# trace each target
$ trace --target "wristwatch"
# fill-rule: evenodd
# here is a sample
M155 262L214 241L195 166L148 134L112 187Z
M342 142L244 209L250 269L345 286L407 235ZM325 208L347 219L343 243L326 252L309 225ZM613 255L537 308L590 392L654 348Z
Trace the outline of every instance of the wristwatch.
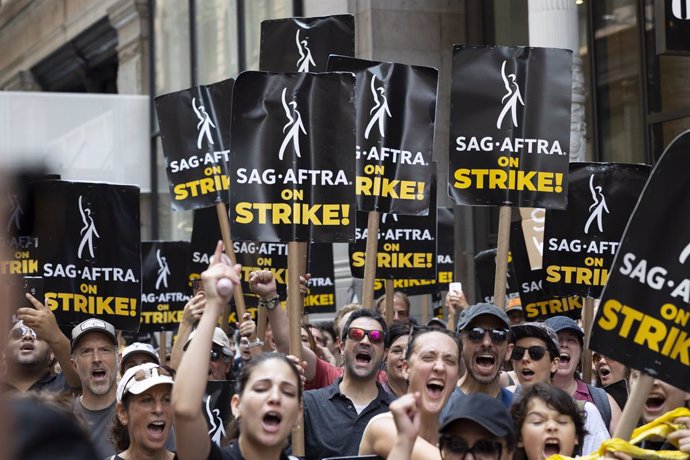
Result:
M280 300L278 295L276 295L276 296L270 299L265 301L261 300L259 302L259 306L265 308L270 311L275 309L276 308L280 305Z

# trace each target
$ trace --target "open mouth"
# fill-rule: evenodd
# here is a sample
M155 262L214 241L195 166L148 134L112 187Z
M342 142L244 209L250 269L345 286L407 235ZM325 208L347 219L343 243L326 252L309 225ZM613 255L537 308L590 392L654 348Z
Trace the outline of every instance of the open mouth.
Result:
M478 368L485 370L490 370L495 365L496 361L496 357L492 354L482 354L475 357L475 362Z
M29 343L25 343L20 347L20 351L33 351L34 349L34 348L33 344Z
M266 413L262 419L262 424L265 431L272 432L276 432L279 428L282 420L282 416L279 412L271 411Z
M522 369L521 374L524 378L528 380L532 379L535 375L535 372L531 369L527 368L523 368L525 369Z
M364 350L358 350L355 355L355 360L357 364L366 365L370 363L372 359L371 355L368 351Z
M94 370L92 371L92 375L93 379L97 381L101 381L105 380L106 374L106 372L107 371L98 369L99 370Z
M645 403L645 409L649 411L657 411L661 410L665 402L665 397L659 394L650 394Z
M571 357L569 353L561 353L559 357L560 359L560 363L566 365L570 363Z
M543 453L546 458L552 455L560 454L560 441L553 439L547 439L544 445Z
M440 380L431 380L427 382L426 387L429 393L432 397L437 398L441 397L446 384Z
M163 421L154 421L147 425L147 429L154 437L158 437L162 436L165 428L165 422Z
M609 376L611 372L609 368L605 367L601 367L599 370L600 375L601 377L605 377Z

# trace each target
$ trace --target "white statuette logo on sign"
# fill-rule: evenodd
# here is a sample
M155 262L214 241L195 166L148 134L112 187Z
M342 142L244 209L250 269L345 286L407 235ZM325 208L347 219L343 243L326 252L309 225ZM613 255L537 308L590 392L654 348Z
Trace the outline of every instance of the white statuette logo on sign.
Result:
M300 40L300 30L298 29L296 33L295 38L297 49L300 56L297 63L298 72L310 72L310 65L315 67L315 63L310 50L308 46L308 37L306 37L302 40Z
M211 428L208 433L212 441L219 446L221 445L221 441L225 436L225 431L222 418L219 415L220 411L216 408L212 410L210 406L211 396L207 395L205 398L205 406L206 414L211 425Z
M501 100L503 107L497 120L496 127L500 129L505 116L510 112L512 120L513 127L517 127L517 106L518 102L524 107L524 102L521 95L519 86L516 81L516 76L514 73L506 75L506 61L504 61L501 68L501 74L506 91L506 93Z
M594 174L591 174L589 182L589 186L593 201L589 208L590 215L585 225L584 230L585 234L588 234L591 225L596 219L598 230L601 234L603 231L603 213L609 213L602 187L600 186L594 186Z
M168 287L168 282L167 278L170 273L170 269L165 256L161 256L161 252L158 248L156 252L156 256L158 263L159 267L157 272L158 276L155 286L156 290L160 290L161 285L167 289Z
M200 104L197 107L195 97L192 100L192 106L199 121L196 126L198 131L197 144L198 149L202 149L202 141L204 138L209 146L214 144L211 133L211 128L216 128L216 126L211 119L210 115L206 111L204 106Z
M6 231L10 233L13 226L15 230L20 230L20 215L23 215L24 213L16 194L10 193L8 196L10 208L10 215L7 226Z
M77 256L81 259L85 247L88 247L88 251L91 258L95 257L93 247L93 237L101 238L96 229L94 221L91 215L92 213L91 209L83 205L82 197L80 194L78 202L80 212L83 223L83 227L80 231L82 238L79 245Z
M398 218L397 214L395 214L383 213L381 220L382 220L382 223L386 223L387 217L390 215L393 220L397 223L398 222Z
M385 95L385 89L382 81L379 87L376 86L377 77L373 74L371 81L370 89L375 103L374 107L369 111L372 116L365 130L365 139L369 139L370 132L374 125L377 124L379 133L381 138L385 137L384 131L385 119L386 115L391 118L391 115Z
M303 124L300 112L298 110L296 101L286 102L286 92L287 88L284 88L282 95L282 104L288 121L283 128L283 133L287 133L280 147L278 158L283 161L285 149L292 142L296 157L301 157L299 138L299 131L306 135L307 133Z
M672 13L675 18L682 20L690 20L690 0L672 0Z

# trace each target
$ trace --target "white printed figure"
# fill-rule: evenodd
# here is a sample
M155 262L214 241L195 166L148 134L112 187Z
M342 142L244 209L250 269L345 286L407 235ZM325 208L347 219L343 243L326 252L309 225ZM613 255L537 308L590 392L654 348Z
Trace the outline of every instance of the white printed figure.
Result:
M208 433L212 441L219 446L221 445L221 441L225 435L225 431L222 419L219 415L220 412L219 409L211 409L210 402L211 398L210 394L205 397L205 408L208 419L211 424L211 428Z
M375 102L374 106L369 112L373 115L366 128L365 133L365 139L369 139L369 134L373 126L378 122L378 128L381 138L385 137L384 130L385 115L391 116L385 95L385 89L383 85L376 87L376 76L372 76L370 88Z
M500 101L504 104L497 121L496 127L500 129L504 118L509 111L511 112L512 122L514 127L518 127L517 118L517 102L524 106L524 102L521 96L519 87L516 81L516 75L512 74L506 75L505 71L506 61L504 61L501 69L501 73L505 88L507 92Z
M672 0L672 13L675 18L682 20L690 20L690 0ZM685 15L683 15L683 7L685 7Z
M84 209L82 202L82 196L80 195L78 200L80 212L84 226L82 228L80 232L82 238L78 250L78 258L82 259L82 253L85 246L88 245L88 250L91 258L94 258L93 245L93 237L100 238L95 226L94 220L91 216L91 211L88 207Z
M297 108L297 101L292 101L288 104L286 100L286 88L283 89L282 96L282 103L288 123L285 124L283 128L283 134L288 130L288 131L281 145L279 152L279 159L283 160L284 152L290 142L292 142L295 153L297 157L301 157L299 141L299 131L306 135L307 133L303 124L301 116Z
M11 208L10 215L7 226L6 230L8 233L11 232L11 227L14 226L15 230L20 230L20 220L19 222L20 215L23 215L24 213L23 209L22 209L16 194L13 193L8 195L10 207Z
M533 231L544 234L545 214L545 209L541 208L534 208L531 213L531 217L533 222L534 222ZM543 256L543 234L540 239L536 235L532 235L532 241L535 247L541 256Z
M216 128L216 127L203 105L196 106L196 99L192 98L192 105L196 115L199 120L197 127L198 131L197 146L198 150L202 148L202 141L205 137L208 145L213 145L214 143L211 133L211 128Z
M300 57L297 62L298 72L310 72L310 65L315 67L315 63L310 50L308 46L308 39L306 36L304 40L300 40L300 30L298 29L296 33L295 39L297 47Z
M158 273L158 277L155 286L155 290L160 290L161 283L167 290L168 286L167 276L171 273L166 257L160 255L160 249L157 249L156 255L159 266L157 273Z
M690 255L690 243L688 243L688 245L684 248L679 257L679 263L684 264Z
M398 223L398 218L397 214L395 214L383 213L382 218L382 223L386 223L387 217L388 216L390 215L396 223L397 221Z
M593 182L594 178L593 173L590 177L589 185L593 200L593 204L589 207L590 215L585 225L584 231L587 235L590 227L596 218L598 228L600 233L603 232L603 223L602 221L604 212L609 213L605 198L602 192L602 186L597 186L595 187Z

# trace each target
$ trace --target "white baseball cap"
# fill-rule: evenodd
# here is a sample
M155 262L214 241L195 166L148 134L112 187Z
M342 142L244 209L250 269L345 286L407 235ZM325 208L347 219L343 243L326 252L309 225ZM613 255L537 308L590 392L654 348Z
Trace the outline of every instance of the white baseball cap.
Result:
M230 346L230 342L228 337L223 330L219 327L215 327L212 340L213 343L221 347L224 355L229 356L233 356ZM190 335L184 345L183 350L186 350L196 333L195 329Z
M167 370L154 363L145 363L128 369L123 376L118 385L116 395L118 402L121 402L125 395L128 393L137 395L142 393L154 386L162 384L168 384L173 385L174 381Z
M153 347L153 346L147 343L139 342L135 342L127 346L124 350L123 350L120 363L121 369L127 358L133 354L138 353L142 353L148 355L153 358L156 364L160 364L160 359L158 354Z

